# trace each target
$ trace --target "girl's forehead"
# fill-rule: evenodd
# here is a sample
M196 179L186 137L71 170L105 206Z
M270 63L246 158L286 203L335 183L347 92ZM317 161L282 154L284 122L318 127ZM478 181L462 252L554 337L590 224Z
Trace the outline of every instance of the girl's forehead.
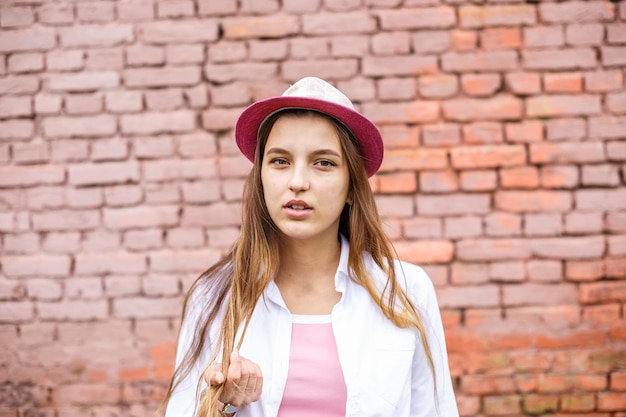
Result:
M286 116L278 119L274 124L269 134L267 145L294 146L304 148L331 147L341 150L341 145L340 140L336 129L332 122L322 116L306 117L294 117Z

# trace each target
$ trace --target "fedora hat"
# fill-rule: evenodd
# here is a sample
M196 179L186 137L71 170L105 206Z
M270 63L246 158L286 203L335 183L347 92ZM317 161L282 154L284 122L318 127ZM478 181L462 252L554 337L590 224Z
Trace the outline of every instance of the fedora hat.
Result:
M356 110L350 100L340 91L324 80L314 77L306 77L293 84L280 96L273 97L258 101L246 108L238 118L235 129L236 142L240 150L253 163L260 128L265 121L272 115L280 111L288 109L304 109L316 111L332 117L348 128L357 140L363 159L367 175L370 177L376 173L382 162L384 152L382 138L379 130L374 123Z

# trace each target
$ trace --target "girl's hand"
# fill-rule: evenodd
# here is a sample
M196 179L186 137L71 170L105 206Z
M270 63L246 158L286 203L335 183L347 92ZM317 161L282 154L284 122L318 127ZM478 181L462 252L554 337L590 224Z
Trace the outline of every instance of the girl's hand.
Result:
M219 364L215 364L207 369L203 376L208 385L213 386L224 384L224 388L220 397L219 401L225 404L230 404L238 407L243 406L256 401L260 398L262 390L263 378L260 367L255 363L240 356L238 351L234 350L231 355L229 368L226 376L221 372Z

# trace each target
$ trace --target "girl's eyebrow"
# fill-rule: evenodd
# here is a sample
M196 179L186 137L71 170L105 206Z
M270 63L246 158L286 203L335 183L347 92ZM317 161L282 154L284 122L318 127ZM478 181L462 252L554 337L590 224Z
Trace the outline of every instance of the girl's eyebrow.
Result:
M324 149L319 149L314 151L312 154L315 155L330 155L335 156L339 158L341 158L341 154L336 151L332 149L326 148L322 148ZM282 154L286 155L291 153L282 148L276 147L274 147L267 150L265 154Z

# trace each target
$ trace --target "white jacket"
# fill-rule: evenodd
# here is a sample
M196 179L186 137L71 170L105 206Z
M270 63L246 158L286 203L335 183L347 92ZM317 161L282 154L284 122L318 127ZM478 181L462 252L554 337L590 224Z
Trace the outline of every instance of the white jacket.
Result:
M371 416L402 417L459 417L450 376L443 329L435 293L432 282L421 267L398 261L394 262L399 282L408 289L408 293L422 315L435 368L437 389L433 385L433 380L417 330L398 328L385 317L365 289L347 277L349 243L343 237L340 261L335 277L336 290L343 294L339 303L334 306L331 316L339 357L347 388L346 416L363 417ZM265 383L260 400L240 409L236 417L276 417L280 406L288 374L292 320L290 314L275 283L271 282L256 306L240 352L242 356L260 365ZM192 372L174 392L167 407L166 417L192 417L195 404L198 381L207 365L206 361L211 352L204 352L203 356ZM190 305L189 313L183 322L179 339L176 362L178 366L191 341L197 315ZM367 257L368 271L382 289L387 279L386 275ZM214 340L220 323L213 323L210 337Z

